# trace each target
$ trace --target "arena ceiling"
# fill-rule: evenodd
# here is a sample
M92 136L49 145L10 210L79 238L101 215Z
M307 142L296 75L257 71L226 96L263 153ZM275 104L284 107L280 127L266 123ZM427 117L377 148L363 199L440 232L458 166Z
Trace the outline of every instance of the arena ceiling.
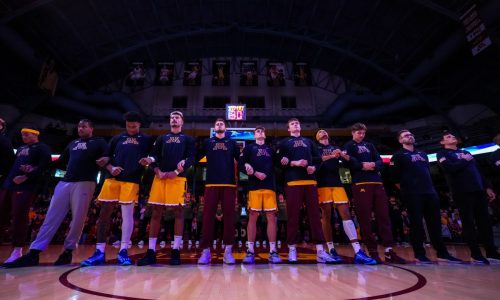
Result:
M2 102L11 103L25 112L33 111L54 116L68 116L63 109L53 104L48 97L42 97L36 86L42 61L49 57L55 60L61 84L69 90L93 91L123 78L131 62L139 60L152 65L159 61L183 61L208 57L258 57L291 61L308 61L312 67L341 76L350 82L368 89L365 93L345 93L322 114L322 125L331 126L344 125L360 116L392 123L434 114L444 114L453 106L463 103L482 103L498 113L500 106L500 1L438 0L375 0L371 1L323 0L300 1L296 0L217 1L199 0L156 1L150 0L110 0L56 1L0 0L0 40L3 62L1 72ZM473 56L459 17L475 3L493 44L478 55Z

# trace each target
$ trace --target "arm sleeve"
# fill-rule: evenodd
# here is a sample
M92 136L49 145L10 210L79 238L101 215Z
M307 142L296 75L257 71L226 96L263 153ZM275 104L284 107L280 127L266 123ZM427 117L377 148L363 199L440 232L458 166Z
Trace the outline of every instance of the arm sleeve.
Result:
M346 144L345 149L345 150L350 157L350 159L348 163L349 168L354 171L358 171L362 169L362 165L357 159L355 156L356 153L353 145L351 144Z
M154 160L154 162L150 164L149 168L153 169L159 166L159 160L161 156L163 142L162 144L162 136L159 136L156 140L153 145L149 156L153 158Z
M319 170L320 167L322 162L321 156L317 146L314 142L311 142L311 146L312 162L313 166L317 169L315 170Z
M32 178L40 175L45 171L47 170L50 165L51 161L51 151L49 147L44 145L38 148L38 159L37 164L33 166L34 168L32 172L26 174L27 178Z
M103 156L112 158L115 151L118 140L118 136L114 136L110 141L108 146Z
M239 171L247 175L245 165L249 160L250 147L252 146L248 145L243 149L243 150L238 161L238 167Z
M51 167L53 168L62 169L66 169L67 165L69 161L69 146L72 144L69 144L64 150L56 161L52 162Z
M443 168L445 172L454 173L459 171L467 167L470 162L466 160L457 158L453 155L451 155L447 152L442 151L437 153L437 158L439 165Z
M195 147L195 142L193 138L189 137L188 136L186 143L187 143L186 148L186 155L184 169L185 170L189 169L194 163L195 161L196 152Z

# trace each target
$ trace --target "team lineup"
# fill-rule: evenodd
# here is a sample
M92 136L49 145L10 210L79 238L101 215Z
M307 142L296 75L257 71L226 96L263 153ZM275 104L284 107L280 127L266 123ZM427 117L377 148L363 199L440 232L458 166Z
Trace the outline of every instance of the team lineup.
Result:
M244 264L254 264L257 217L261 214L266 218L269 243L269 263L298 263L297 247L301 208L305 207L310 226L311 242L315 244L317 264L337 264L345 262L335 249L330 220L333 210L337 209L346 235L352 247L355 264L374 265L382 263L404 264L408 262L394 251L394 242L389 214L389 202L381 174L383 162L375 146L365 140L367 126L358 122L351 127L352 139L341 148L332 144L327 130L317 130L314 140L301 136L301 124L297 118L290 118L286 125L289 135L280 141L276 151L266 144L266 129L260 125L254 129L255 142L240 149L236 141L226 136L226 121L220 117L214 121L215 136L206 139L197 154L194 138L183 133L184 114L177 110L170 114L170 131L156 139L141 132L141 115L131 111L124 115L125 131L107 142L102 138L93 136L94 124L87 118L78 122L78 138L68 144L58 160L51 163L50 148L39 140L40 132L35 128L22 128L21 133L24 143L10 159L13 165L5 172L0 193L2 220L11 220L13 250L9 258L1 265L5 268L38 266L40 253L46 249L69 211L71 211L71 225L64 242L64 249L54 265L72 264L72 252L77 246L96 187L97 173L104 168L105 180L97 198L101 207L97 223L95 253L79 264L86 267L106 264L106 242L113 210L119 205L122 218L120 247L116 264L144 266L157 263L156 246L161 227L161 218L167 208L173 210L175 218L170 265L182 264L180 253L184 223L183 208L187 191L187 172L196 162L198 157L207 157L202 230L198 264L211 264L210 242L214 239L214 226L217 208L221 206L224 217L223 239L225 243L223 264L236 264L232 249L235 241L235 201L238 191L237 170L248 175L248 240ZM410 239L416 261L423 264L432 264L424 249L424 222L439 261L450 263L464 262L449 253L441 236L439 198L433 184L427 154L415 148L415 138L409 130L401 130L396 136L402 148L392 156L390 163L390 177L407 205L410 222ZM488 214L488 199L494 199L496 195L480 172L473 155L457 147L458 139L450 132L444 132L441 140L442 150L437 153L438 164L442 169L463 221L463 237L469 248L472 262L483 264L499 260L500 256L494 244L493 233ZM45 170L57 167L67 171L56 187L45 220L26 254L22 254L27 228L29 208L35 197L35 183ZM134 213L145 168L150 168L155 174L149 195L148 205L152 207L148 247L143 257L134 262L127 251L134 228ZM277 250L277 201L275 168L282 169L288 219L286 242L288 246L288 257L281 257ZM352 179L352 201L359 224L359 235L350 213L350 200L339 175L340 167L349 169ZM372 229L372 215L376 217L378 241ZM498 157L492 164L497 171L500 166ZM380 243L384 249L382 258L377 249ZM484 246L484 256L479 244Z

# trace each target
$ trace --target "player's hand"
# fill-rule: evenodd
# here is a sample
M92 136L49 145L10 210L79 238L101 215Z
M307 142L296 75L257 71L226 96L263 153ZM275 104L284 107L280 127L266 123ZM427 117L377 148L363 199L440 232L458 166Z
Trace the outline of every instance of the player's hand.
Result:
M257 172L259 171L255 172L254 176L255 174L255 178L256 177L261 180L265 180L267 176L265 173L259 172Z
M139 161L139 165L140 164L143 166L147 166L151 164L152 163L152 159L148 157L143 157L145 158L141 158Z
M26 181L29 178L25 175L19 175L21 176L16 176L13 178L13 182L16 184L20 184Z
M248 175L252 175L254 174L254 170L253 168L250 164L246 163L245 165L245 169Z
M170 179L172 179L176 177L178 175L173 171L169 172L165 172L164 175L165 173L165 178Z
M185 160L181 160L177 165L177 169L180 173L184 171Z
M369 171L374 169L374 167L371 162L363 162L362 165L362 170Z
M316 171L316 167L312 166L307 166L306 171L307 169L307 173L310 175L312 174Z
M280 162L281 162L282 165L285 166L289 163L289 159L287 157L283 157Z
M341 151L340 157L341 156L344 160L348 161L350 160L350 156L348 155L346 151Z
M118 176L124 169L122 167L116 166L117 167L113 166L112 167L110 172L112 176Z
M342 152L340 149L335 149L332 153L333 157L336 158L340 157Z
M29 173L33 171L34 169L34 167L30 165L21 165L20 167L20 171L24 172L25 173Z
M299 166L303 167L307 167L308 165L308 161L304 159L302 159L298 161L299 165Z
M106 166L109 162L110 158L108 157L102 157L96 160L96 164L100 167L102 167Z
M495 201L496 195L492 189L491 188L487 188L486 190L487 196L490 202L492 202L494 199Z

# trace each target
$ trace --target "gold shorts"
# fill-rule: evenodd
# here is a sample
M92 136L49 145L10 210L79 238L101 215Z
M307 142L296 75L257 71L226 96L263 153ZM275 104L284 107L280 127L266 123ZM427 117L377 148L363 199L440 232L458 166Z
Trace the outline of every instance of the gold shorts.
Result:
M345 204L349 203L349 201L346 193L344 188L342 187L321 187L319 188L318 189L318 195L319 203L322 204L330 203L341 204Z
M274 191L266 189L261 189L259 190L249 191L248 198L248 206L250 210L257 211L273 211L277 210L276 194Z
M122 204L128 204L137 202L139 193L139 184L130 182L117 181L117 180L110 178L105 180L101 190L97 198L99 201L108 202L118 202Z
M159 179L155 177L150 191L148 204L171 206L177 206L181 205L184 206L185 202L185 196L187 181L185 177L176 177L172 179Z

